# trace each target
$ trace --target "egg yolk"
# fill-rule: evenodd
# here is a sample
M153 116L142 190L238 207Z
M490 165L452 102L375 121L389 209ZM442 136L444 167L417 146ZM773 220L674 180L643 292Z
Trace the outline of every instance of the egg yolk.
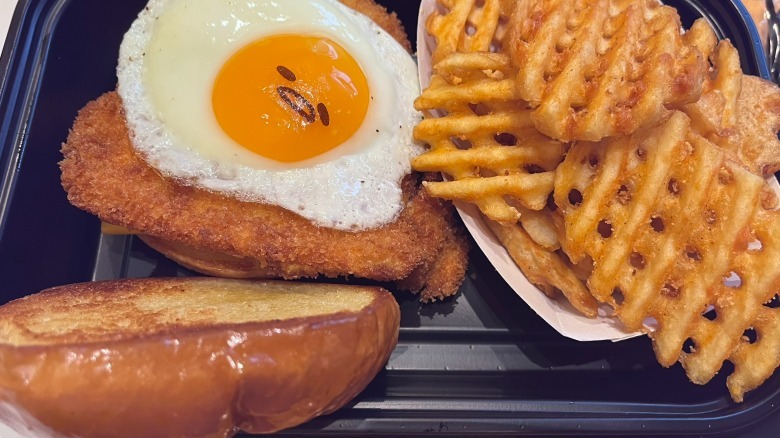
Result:
M356 132L365 118L370 98L367 80L360 66L343 47L327 38L295 35L279 35L261 39L242 48L223 65L214 83L212 94L213 111L220 126L231 138L244 147L264 157L283 162L295 162L318 156L342 144Z

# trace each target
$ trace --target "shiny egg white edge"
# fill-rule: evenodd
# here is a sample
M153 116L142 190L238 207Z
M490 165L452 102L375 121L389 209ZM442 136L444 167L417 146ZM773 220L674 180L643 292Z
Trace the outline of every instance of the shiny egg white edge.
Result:
M355 138L382 138L379 142L361 144L368 155L338 147L315 159L297 163L289 168L251 153L224 135L240 152L235 154L237 161L219 163L199 153L190 145L182 147L177 135L166 128L163 117L151 104L143 79L144 58L156 19L175 3L188 0L151 0L132 25L122 42L117 70L118 87L134 145L148 163L166 175L188 184L227 194L243 201L258 202L277 205L292 211L320 226L346 230L358 230L375 228L394 221L403 207L403 194L399 183L411 170L410 160L423 151L422 146L412 140L412 130L422 117L411 105L420 92L415 63L409 54L387 33L371 20L334 0L296 0L283 2L326 5L357 28L362 36L370 35L383 43L377 44L359 36L346 41L332 36L324 28L320 34L336 41L352 54L358 45L372 47L373 60L357 60L366 74L372 97L366 117ZM217 63L220 67L233 53L249 43L252 39L238 44L228 56ZM207 90L209 98L216 73L212 71ZM254 39L262 38L266 33L254 35Z

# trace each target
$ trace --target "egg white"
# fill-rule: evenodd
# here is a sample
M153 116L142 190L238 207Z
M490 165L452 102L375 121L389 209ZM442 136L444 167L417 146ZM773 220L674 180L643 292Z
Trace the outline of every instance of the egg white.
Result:
M244 0L151 0L132 25L122 42L117 70L118 88L134 146L148 162L166 176L246 201L274 204L297 213L318 225L345 230L358 230L377 227L392 222L403 208L400 180L411 171L410 159L423 151L412 139L412 130L422 116L413 109L413 101L420 93L415 62L394 39L371 20L333 0L292 0L276 1ZM221 129L212 111L211 96L214 80L225 62L241 48L261 38L279 34L294 34L326 37L343 46L364 70L371 96L365 121L349 141L317 157L294 163L281 163L258 155L240 146Z

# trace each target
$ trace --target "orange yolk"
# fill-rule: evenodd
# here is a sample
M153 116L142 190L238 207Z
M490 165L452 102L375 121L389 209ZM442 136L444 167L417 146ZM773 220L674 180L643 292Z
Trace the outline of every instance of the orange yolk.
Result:
M224 64L215 81L212 92L212 103L215 116L222 129L240 145L262 156L282 162L293 162L315 157L340 145L356 132L365 118L370 98L367 80L361 68L345 49L327 38L295 35L278 35L256 41L242 48Z

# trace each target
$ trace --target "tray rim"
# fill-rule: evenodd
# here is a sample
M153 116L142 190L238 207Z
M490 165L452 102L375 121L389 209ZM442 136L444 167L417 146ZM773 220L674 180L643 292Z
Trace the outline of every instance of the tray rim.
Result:
M330 433L344 434L351 428L343 428L343 424L359 422L354 429L358 433L369 430L375 433L419 433L423 426L439 422L449 413L446 424L463 427L463 434L484 433L484 429L470 430L467 422L478 423L494 420L490 430L500 433L564 433L568 434L593 433L620 433L631 432L640 434L732 432L747 429L780 412L780 386L772 390L765 387L765 397L750 405L730 405L725 411L716 409L708 413L720 415L673 418L614 416L570 415L566 418L543 415L545 410L495 412L491 419L484 418L487 412L474 410L472 414L453 420L451 416L454 411L463 414L465 410L455 411L430 405L413 412L412 418L406 418L408 427L406 432L390 428L399 425L398 418L372 416L371 402L360 402L355 407L368 414L360 419L348 418L342 423L325 418L316 419L308 425L316 430L305 427L289 431L299 434L309 429L309 433ZM0 122L0 236L3 235L6 211L10 204L16 171L21 162L30 120L34 111L53 32L64 8L74 0L19 0L13 15L6 42L0 55L0 114L4 114ZM765 79L769 76L763 51L757 51L756 46L761 44L755 24L744 19L749 14L739 0L728 0L730 4L739 12L750 36L759 71ZM706 426L696 430L678 427L682 418ZM648 422L651 426L636 431L636 421ZM537 414L519 418L508 414L518 412ZM748 421L733 425L735 417ZM556 428L551 428L550 421L557 421ZM679 0L696 3L701 0Z

